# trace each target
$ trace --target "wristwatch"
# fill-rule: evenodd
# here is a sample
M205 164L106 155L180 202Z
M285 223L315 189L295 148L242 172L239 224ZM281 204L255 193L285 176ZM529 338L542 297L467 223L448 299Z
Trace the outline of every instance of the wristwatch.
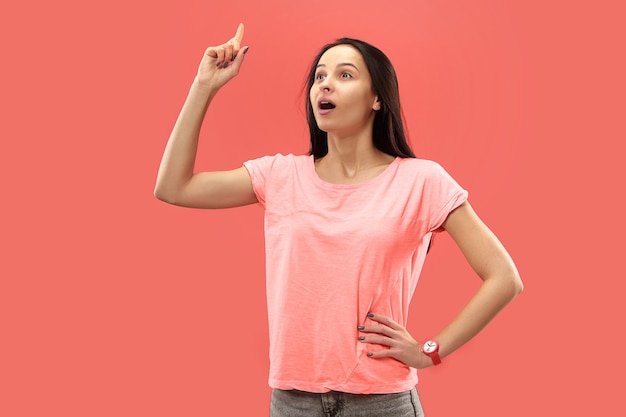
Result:
M438 353L439 345L436 341L432 340L428 340L423 344L422 348L422 352L431 358L434 364L437 365L441 363L441 359Z

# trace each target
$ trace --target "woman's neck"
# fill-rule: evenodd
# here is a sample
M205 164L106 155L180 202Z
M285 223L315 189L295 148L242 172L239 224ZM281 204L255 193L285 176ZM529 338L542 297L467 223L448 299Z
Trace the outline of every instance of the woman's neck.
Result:
M377 149L373 144L371 135L357 135L340 137L330 134L328 136L328 154L316 161L316 169L321 178L325 178L331 182L349 182L366 178L373 176L385 169L395 158Z

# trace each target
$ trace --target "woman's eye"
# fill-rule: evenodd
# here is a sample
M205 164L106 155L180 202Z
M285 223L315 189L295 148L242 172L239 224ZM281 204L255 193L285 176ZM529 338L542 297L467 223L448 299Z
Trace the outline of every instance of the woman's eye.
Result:
M344 72L344 73L341 74L341 77L344 78L350 78L353 76L349 73Z
M325 75L320 73L316 75L315 78L317 80L321 80L325 78Z

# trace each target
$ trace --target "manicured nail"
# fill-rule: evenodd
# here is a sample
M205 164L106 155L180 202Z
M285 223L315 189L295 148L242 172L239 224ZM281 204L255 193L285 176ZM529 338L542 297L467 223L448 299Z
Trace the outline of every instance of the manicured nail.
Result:
M372 352L368 352L367 355L369 357L373 356L373 353Z
M219 62L215 65L218 67L219 67L223 64L220 62Z
M231 62L235 60L236 55L234 54L232 54L231 58Z
M372 318L374 317L374 314L373 313L369 313L368 312L367 317Z
M223 67L224 68L226 68L228 66L228 62L224 62Z
M360 336L359 335L358 340L362 341L366 338L364 336Z
M244 50L243 54L245 55L248 51L249 49L249 47L246 47Z
M364 326L360 325L362 326L358 326L357 329L360 330L364 330Z

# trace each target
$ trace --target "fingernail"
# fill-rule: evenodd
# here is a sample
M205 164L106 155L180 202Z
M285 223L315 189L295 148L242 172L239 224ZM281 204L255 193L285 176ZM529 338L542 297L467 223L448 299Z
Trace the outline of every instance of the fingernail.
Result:
M226 68L228 66L228 62L224 62L223 67Z
M234 61L236 57L236 55L234 54L232 54L231 61Z
M362 341L366 338L364 336L360 336L359 335L358 340Z
M223 64L220 62L219 62L215 65L218 67L219 67Z
M360 325L362 326L358 326L357 329L360 330L364 330L364 326Z
M370 357L374 354L372 352L368 352L367 355L369 357Z
M374 314L373 313L369 313L368 312L367 317L372 318L374 317Z
M245 55L248 51L249 47L246 47L244 50L243 54Z

